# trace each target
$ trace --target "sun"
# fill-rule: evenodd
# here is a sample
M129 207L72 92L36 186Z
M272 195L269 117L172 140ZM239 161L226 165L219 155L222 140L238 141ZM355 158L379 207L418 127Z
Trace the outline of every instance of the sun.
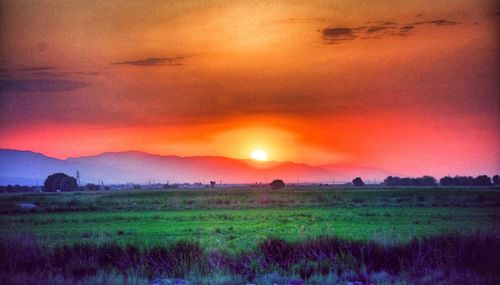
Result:
M259 161L267 161L267 156L268 158L267 152L261 149L256 149L252 151L251 155L251 159Z

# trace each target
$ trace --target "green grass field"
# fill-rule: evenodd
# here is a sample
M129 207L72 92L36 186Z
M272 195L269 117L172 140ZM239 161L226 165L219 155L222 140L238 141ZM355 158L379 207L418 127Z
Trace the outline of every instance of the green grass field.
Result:
M24 233L32 234L48 244L112 241L149 245L171 243L181 240L196 240L208 249L220 249L236 251L254 246L265 238L274 237L292 241L323 236L329 236L357 240L373 240L385 243L405 242L413 238L448 233L468 233L476 231L496 232L500 230L500 191L485 189L332 189L308 188L273 191L266 189L182 190L111 192L95 192L20 194L1 194L0 235ZM20 202L33 202L39 207L33 212L20 210L15 207Z
M129 212L101 212L30 214L1 216L0 221L0 231L2 235L17 233L30 233L51 244L100 241L117 241L123 243L137 243L145 245L175 242L179 240L198 240L204 248L217 249L239 250L254 246L265 238L272 237L293 241L321 236L333 236L346 239L363 240L373 240L385 243L408 241L413 238L446 233L469 233L475 231L493 231L499 229L500 219L500 208L415 208L411 207L391 208L379 208L365 207L361 208L316 209L308 208L284 209L197 210Z
M207 189L144 190L128 191L77 192L63 193L46 193L0 194L0 214L23 213L17 207L17 203L28 202L38 205L36 212L100 211L147 211L170 210L231 209L266 208L295 208L300 207L319 208L380 207L461 207L500 207L500 189L486 188L403 188L397 189L369 188L357 189L349 188L345 189L322 187L314 188L287 188L279 190L271 190L267 188Z

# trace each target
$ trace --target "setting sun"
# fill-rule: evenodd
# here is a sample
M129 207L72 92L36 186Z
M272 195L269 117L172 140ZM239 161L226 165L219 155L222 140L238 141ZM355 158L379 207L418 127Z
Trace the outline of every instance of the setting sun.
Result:
M255 149L251 154L251 159L259 161L267 161L267 156L268 158L267 152L261 149Z

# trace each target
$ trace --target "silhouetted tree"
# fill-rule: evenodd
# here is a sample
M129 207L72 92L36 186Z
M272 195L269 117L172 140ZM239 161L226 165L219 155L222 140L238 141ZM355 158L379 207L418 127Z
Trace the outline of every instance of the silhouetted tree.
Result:
M0 193L7 192L11 193L24 192L31 192L38 191L39 189L39 187L35 186L22 186L17 184L13 186L11 185L4 186L0 186Z
M272 189L276 190L279 189L283 188L285 185L285 183L280 179L275 179L277 180L273 180L270 185Z
M422 176L424 177L417 178L420 182L421 180L421 185L419 186L436 186L437 184L437 179L431 176Z
M213 188L215 187L216 183L215 181L210 181L210 187Z
M439 184L442 186L452 186L454 182L453 178L449 176L444 176L446 177L442 177L439 181Z
M384 184L387 186L396 186L396 178L400 178L398 177L388 176L388 177L384 179Z
M485 175L481 175L474 178L473 182L474 186L490 186L492 185L491 178L489 176Z
M389 176L384 180L384 184L387 186L435 186L437 185L437 181L434 177L430 176L426 176L414 178L410 178L408 177L404 178Z
M500 176L498 175L494 175L492 181L493 179L493 185L500 185Z
M48 192L54 192L58 190L65 191L74 191L78 189L77 183L75 178L69 176L63 173L55 173L53 174L48 176L44 182L44 190Z
M365 184L361 178L360 177L356 177L356 178L352 180L353 185L356 187L363 187Z
M100 189L99 185L98 185L91 183L87 183L86 187L85 185L86 190L91 191L95 191L100 190Z
M491 178L485 175L480 175L475 178L471 176L456 176L454 177L446 176L440 179L440 185L445 186L490 186L492 185L491 180Z
M60 190L64 192L70 191L74 191L78 190L78 186L76 178L67 176L61 179L60 186Z

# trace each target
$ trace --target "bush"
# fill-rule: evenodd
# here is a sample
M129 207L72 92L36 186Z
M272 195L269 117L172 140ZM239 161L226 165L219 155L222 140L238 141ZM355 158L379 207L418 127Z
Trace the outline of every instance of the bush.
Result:
M353 185L356 187L363 187L365 184L361 178L360 177L356 177L356 178L352 180Z
M73 177L71 177L63 173L55 173L53 174L48 176L44 182L44 191L51 192L55 192L58 190L66 192L69 191L74 191L78 190L77 180Z
M275 179L277 180L273 180L270 185L273 190L275 190L280 189L285 187L285 183L280 179Z
M494 175L492 179L493 185L500 185L500 175Z

